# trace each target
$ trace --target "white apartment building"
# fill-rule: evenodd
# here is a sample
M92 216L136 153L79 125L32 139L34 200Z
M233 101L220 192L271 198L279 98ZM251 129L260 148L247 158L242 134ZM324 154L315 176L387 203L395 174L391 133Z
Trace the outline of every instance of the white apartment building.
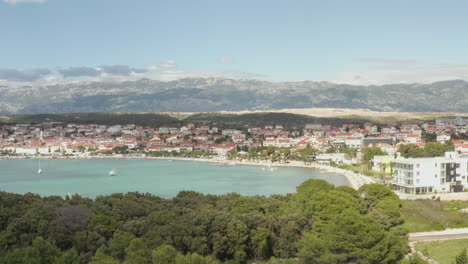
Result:
M394 189L400 192L410 194L440 193L451 192L460 192L468 187L468 157L463 157L459 154L455 152L446 152L445 157L425 158L413 158L401 160L395 160L393 168L393 178L391 183Z
M345 143L346 147L354 149L360 149L362 146L362 141L363 143L362 137L347 137L345 140L344 145Z

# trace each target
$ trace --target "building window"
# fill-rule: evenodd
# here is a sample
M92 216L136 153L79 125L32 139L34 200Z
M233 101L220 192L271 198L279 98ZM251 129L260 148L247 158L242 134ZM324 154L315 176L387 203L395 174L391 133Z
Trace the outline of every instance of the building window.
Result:
M437 167L437 163L435 163L435 167Z
M435 178L437 178L437 174L435 174Z

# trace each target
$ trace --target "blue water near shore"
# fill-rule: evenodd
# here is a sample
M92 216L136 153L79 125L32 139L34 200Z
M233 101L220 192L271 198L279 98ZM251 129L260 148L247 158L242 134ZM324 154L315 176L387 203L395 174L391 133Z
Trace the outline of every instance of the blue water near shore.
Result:
M201 162L156 160L96 159L43 159L39 162L44 173L37 175L39 163L37 159L1 159L0 164L0 191L4 191L23 194L29 192L44 195L58 195L63 197L68 193L77 193L87 197L93 198L99 195L106 195L121 192L146 192L166 198L174 197L181 190L191 190L207 194L222 194L234 192L244 195L260 195L283 194L295 192L295 188L307 179L324 179L337 186L349 184L343 175L331 173L323 174L318 170L307 168L292 168L280 167L273 171L263 169L259 166L238 165L234 166L216 166ZM112 177L108 175L112 168L116 169L117 175Z

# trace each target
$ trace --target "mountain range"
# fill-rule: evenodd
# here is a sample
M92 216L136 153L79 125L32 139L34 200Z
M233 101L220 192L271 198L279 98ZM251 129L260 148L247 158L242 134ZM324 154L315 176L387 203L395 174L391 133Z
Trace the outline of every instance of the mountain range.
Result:
M294 108L359 108L377 111L436 112L468 112L468 82L460 80L442 81L429 84L397 84L364 86L311 81L295 82L271 82L259 80L242 79L238 80L222 78L189 78L167 82L145 79L115 83L102 82L65 84L35 87L27 86L18 87L0 86L0 114L74 113L81 112L196 112L262 110Z

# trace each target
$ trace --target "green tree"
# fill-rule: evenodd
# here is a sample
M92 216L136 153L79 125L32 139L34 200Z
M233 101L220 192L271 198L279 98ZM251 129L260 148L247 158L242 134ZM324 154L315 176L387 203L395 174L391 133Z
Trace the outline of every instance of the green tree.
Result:
M106 254L107 248L105 245L103 245L96 251L95 255L92 258L90 264L118 264L119 262Z
M64 254L62 254L55 262L55 264L80 264L82 263L82 259L80 255L78 253L75 248L72 248L62 253Z
M158 248L153 250L152 253L152 258L153 264L175 264L176 262L176 257L180 254L171 246L167 245L163 245ZM182 262L181 259L180 262Z
M455 261L454 264L468 264L468 258L466 249L463 249L460 253L460 254L455 257Z
M53 262L56 257L60 255L60 252L58 248L46 241L41 237L37 237L33 240L32 245L33 249L38 251L41 261L37 263L39 263L48 264Z
M145 244L141 238L135 238L130 242L129 247L125 250L126 254L125 263L130 264L139 264L148 263L150 258L150 255L148 250Z
M404 220L401 214L401 209L402 205L400 200L398 196L388 187L384 185L380 184L368 184L360 187L358 191L363 198L370 213L376 219L381 222L385 229L388 230L399 225L403 224Z
M335 264L348 263L373 263L378 264L393 263L397 263L406 253L405 241L392 235L384 230L375 219L370 216L361 214L354 210L348 209L330 219L322 227L320 232L314 231L305 234L303 238L300 242L300 250L299 255L307 263L331 263Z
M272 231L269 230L265 228L258 228L252 232L251 243L252 243L254 255L255 259L263 259L267 260L268 259L273 255L272 248L272 241L271 237L273 236Z
M318 152L318 150L313 148L304 148L306 149L302 149L298 151L301 157L306 158L304 157L308 157L314 155Z
M0 260L5 264L33 264L42 263L41 261L40 252L38 252L38 250L31 247L27 247L23 248L16 248L13 250L7 253L3 258L3 260L0 256Z
M128 152L128 146L116 146L118 147L114 147L112 150L113 153L123 154L127 154Z
M119 230L117 230L114 234L109 244L109 248L110 254L113 257L122 261L125 259L125 249L129 246L130 242L134 239L134 236L130 233Z
M370 168L371 162L371 160L375 157L373 156L382 155L386 155L387 153L383 151L382 150L381 148L377 147L368 147L363 149L363 160Z
M86 149L87 148L81 145L80 145L76 147L77 151L80 152L84 152Z
M188 253L188 254L184 256L180 254L177 255L175 259L175 264L219 264L219 261L216 260L211 257L205 257L201 256L196 253L191 253L193 254ZM170 262L166 262L164 263L168 263Z
M398 148L398 152L400 152L402 157L409 158L414 158L423 157L425 156L425 152L424 149L423 149L418 146L414 144L403 144Z
M427 142L425 145L424 150L426 158L427 157L441 157L445 155L445 152L454 151L454 145L452 144L446 144L434 142Z
M416 255L413 256L408 257L410 258L404 260L399 263L401 264L427 264L429 263L418 256Z
M264 210L260 201L255 197L248 197L240 196L234 202L232 210L237 213L242 214L248 213L251 212L260 212Z
M234 219L228 223L227 228L226 241L226 245L228 249L228 254L230 254L232 258L238 261L242 262L247 259L247 255L245 251L247 248L247 244L249 236L248 231L248 227L241 220Z

